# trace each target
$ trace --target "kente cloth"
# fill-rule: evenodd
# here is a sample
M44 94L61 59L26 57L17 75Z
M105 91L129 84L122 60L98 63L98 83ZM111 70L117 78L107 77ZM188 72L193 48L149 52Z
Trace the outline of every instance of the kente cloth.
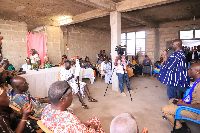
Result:
M158 80L162 83L168 85L180 87L188 87L190 84L190 79L188 75L188 70L187 68L185 55L183 51L182 50L178 50L178 51L173 52L169 57L163 64L161 67L160 71L157 77Z
M22 94L12 94L12 89L10 89L9 92L8 97L9 95L10 104L20 109L24 106L23 105L27 103L28 101L29 103L28 95L29 93L27 91ZM42 112L46 105L49 105L46 103L41 103L36 99L32 96L30 94L30 98L33 106L34 107L33 112L31 115L37 118L41 118Z
M156 68L155 66L153 73L159 73L161 67L162 66L158 64L157 66L156 64Z
M67 111L63 111L57 110L51 108L51 105L47 105L43 112L41 119L42 122L47 128L56 133L104 133L104 132L101 125L99 120L97 117L93 117L85 123L91 124L89 123L93 123L99 126L96 132L95 129L86 127L83 123L81 123L79 119L73 114Z
M73 74L74 76L74 73L73 68L71 68L68 70L67 70L64 68L62 68L60 72L60 77L62 81L67 81L72 88L73 93L76 94L78 92L80 92L81 96L84 97L85 97L84 90L84 88L86 84L87 83L79 81L80 87L81 88L79 88L77 80L77 78L75 77L69 80L68 80Z
M45 68L50 68L55 66L53 64L49 62L45 62Z

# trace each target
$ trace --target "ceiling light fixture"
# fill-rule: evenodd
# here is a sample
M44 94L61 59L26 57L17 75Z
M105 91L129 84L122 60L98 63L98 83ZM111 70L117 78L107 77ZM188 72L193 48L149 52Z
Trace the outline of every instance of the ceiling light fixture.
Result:
M70 18L70 16L65 16L56 20L60 21L63 20Z
M61 25L67 24L72 22L74 20L70 19L67 19L57 22Z

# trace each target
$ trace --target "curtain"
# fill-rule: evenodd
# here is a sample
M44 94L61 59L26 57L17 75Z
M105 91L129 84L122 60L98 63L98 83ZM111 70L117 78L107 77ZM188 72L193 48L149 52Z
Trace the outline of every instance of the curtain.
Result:
M30 56L30 50L33 49L34 49L38 52L41 62L44 62L44 58L46 55L46 35L43 33L42 35L38 34L34 33L36 34L32 34L30 31L27 36L27 53L29 58Z

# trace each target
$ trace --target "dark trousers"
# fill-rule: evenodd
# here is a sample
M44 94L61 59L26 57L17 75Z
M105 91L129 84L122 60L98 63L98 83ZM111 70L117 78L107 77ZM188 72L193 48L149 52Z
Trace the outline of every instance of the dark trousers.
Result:
M185 92L187 88L185 87L179 87L175 86L167 85L167 95L169 99L176 98L178 99L182 99L182 94L185 93Z
M137 65L133 65L135 66L135 69L133 69L134 75L138 75L139 74L137 73L142 74L142 68Z

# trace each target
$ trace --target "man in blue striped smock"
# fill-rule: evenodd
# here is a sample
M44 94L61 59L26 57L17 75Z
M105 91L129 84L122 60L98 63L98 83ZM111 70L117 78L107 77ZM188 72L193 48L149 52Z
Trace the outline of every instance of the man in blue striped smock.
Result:
M187 87L189 87L190 83L190 79L188 75L188 73L184 51L182 51L182 42L180 39L176 39L172 42L171 47L173 51L174 49L174 51L169 57L169 58L165 55L167 55L167 51L163 51L164 59L164 60L161 65L163 65L162 66L158 75L157 79L162 83L167 85L167 95L169 99L174 98L182 99L181 98L181 93L186 91Z

